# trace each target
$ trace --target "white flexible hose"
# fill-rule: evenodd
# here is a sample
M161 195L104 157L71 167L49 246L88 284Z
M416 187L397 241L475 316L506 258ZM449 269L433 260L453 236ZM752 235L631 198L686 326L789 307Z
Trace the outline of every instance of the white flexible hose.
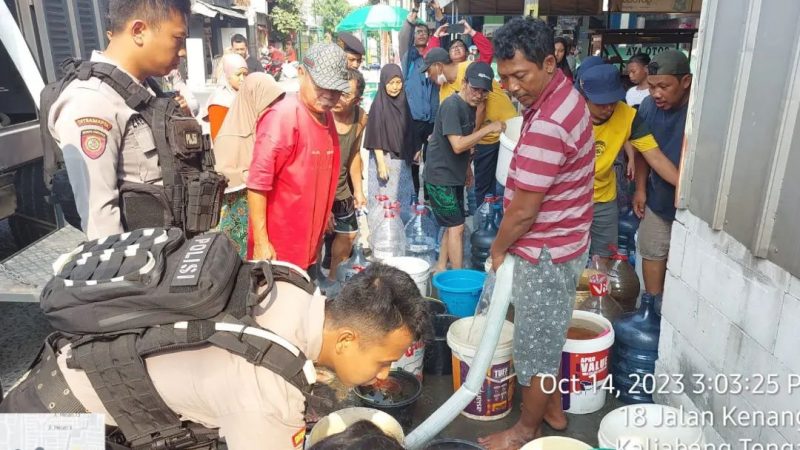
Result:
M514 267L517 258L509 253L498 271L490 304L488 309L485 328L481 338L479 346L464 383L449 399L419 426L408 435L405 440L405 447L412 450L420 449L456 418L461 411L472 401L480 390L497 346L511 298L511 290Z

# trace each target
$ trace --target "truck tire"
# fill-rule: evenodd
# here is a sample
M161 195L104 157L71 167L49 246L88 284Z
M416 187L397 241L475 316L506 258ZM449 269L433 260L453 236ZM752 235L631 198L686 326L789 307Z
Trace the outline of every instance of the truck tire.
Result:
M49 192L45 186L43 176L43 162L39 160L16 169L15 175L15 186L17 202L17 208L15 214L9 218L9 224L18 248L23 248L56 229L56 225L54 209L48 201Z

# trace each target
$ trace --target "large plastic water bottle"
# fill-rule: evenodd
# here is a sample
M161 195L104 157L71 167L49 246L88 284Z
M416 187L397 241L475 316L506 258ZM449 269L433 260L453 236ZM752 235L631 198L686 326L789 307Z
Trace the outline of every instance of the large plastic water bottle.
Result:
M494 201L492 206L493 210L493 218L495 225L499 230L503 217L504 213L503 208L503 197L498 196L494 198Z
M406 256L411 256L423 259L432 264L436 262L437 254L436 245L437 227L433 219L430 217L428 209L423 205L417 205L414 212L414 217L405 225L406 251Z
M591 296L576 309L597 314L602 316L612 322L620 317L624 312L621 306L611 297L608 276L603 273L599 273L590 276L589 281L590 292Z
M374 207L368 211L367 217L368 225L371 234L376 230L378 225L383 218L385 211L389 204L389 197L386 195L380 194L375 196L376 203Z
M370 264L363 251L363 244L357 240L353 250L353 254L351 257L339 264L336 274L337 281L343 285L355 275L366 269Z
M475 231L480 230L484 228L484 223L487 218L491 219L493 215L493 206L495 199L491 194L486 194L481 205L477 209L473 218L473 227Z
M652 394L654 390L655 377L651 377L655 370L655 363L658 358L658 353L661 317L657 314L654 295L644 294L641 298L640 308L635 312L626 314L614 322L615 342L613 347L611 368L614 389L619 390L619 399L626 403L653 403ZM640 380L639 385L635 384L636 380Z
M485 260L489 257L491 247L498 230L493 217L493 205L494 201L493 197L487 195L486 199L479 209L478 214L481 216L478 221L481 225L471 236L471 262L474 269L483 271Z
M382 220L372 236L371 246L373 251L373 257L378 260L384 260L388 258L405 255L405 249L406 245L404 228L402 222L395 211L391 209L387 209Z

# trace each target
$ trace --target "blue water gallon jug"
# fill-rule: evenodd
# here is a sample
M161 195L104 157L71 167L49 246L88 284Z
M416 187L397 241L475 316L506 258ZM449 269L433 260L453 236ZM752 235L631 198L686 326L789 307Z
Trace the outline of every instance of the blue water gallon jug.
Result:
M655 299L652 295L644 294L641 299L641 304L638 310L624 315L613 322L615 341L612 354L612 363L611 368L614 388L619 392L619 399L627 404L638 403L653 403L652 393L655 388L653 375L655 370L655 363L658 357L658 351L661 317L656 313L655 304Z
M480 220L481 226L472 233L470 240L471 246L471 263L473 268L477 270L483 271L485 262L490 255L490 250L498 231L492 216L493 210L491 202L486 202L480 208L486 207Z
M618 238L618 243L620 252L626 255L631 265L635 266L635 254L636 250L635 235L639 225L640 221L631 208L622 209L619 219Z

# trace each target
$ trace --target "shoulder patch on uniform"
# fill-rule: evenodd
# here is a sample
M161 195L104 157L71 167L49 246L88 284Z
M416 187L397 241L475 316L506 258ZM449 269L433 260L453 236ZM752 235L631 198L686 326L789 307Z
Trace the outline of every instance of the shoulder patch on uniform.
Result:
M112 124L106 120L100 118L94 117L82 117L75 120L77 127L91 126L95 126L100 127L109 132L112 128Z
M293 446L297 448L301 448L304 443L305 440L306 428L304 427L301 429L296 433L292 436L292 442Z
M93 160L99 158L104 152L106 148L108 139L107 134L102 131L91 129L81 131L81 148L86 156Z

